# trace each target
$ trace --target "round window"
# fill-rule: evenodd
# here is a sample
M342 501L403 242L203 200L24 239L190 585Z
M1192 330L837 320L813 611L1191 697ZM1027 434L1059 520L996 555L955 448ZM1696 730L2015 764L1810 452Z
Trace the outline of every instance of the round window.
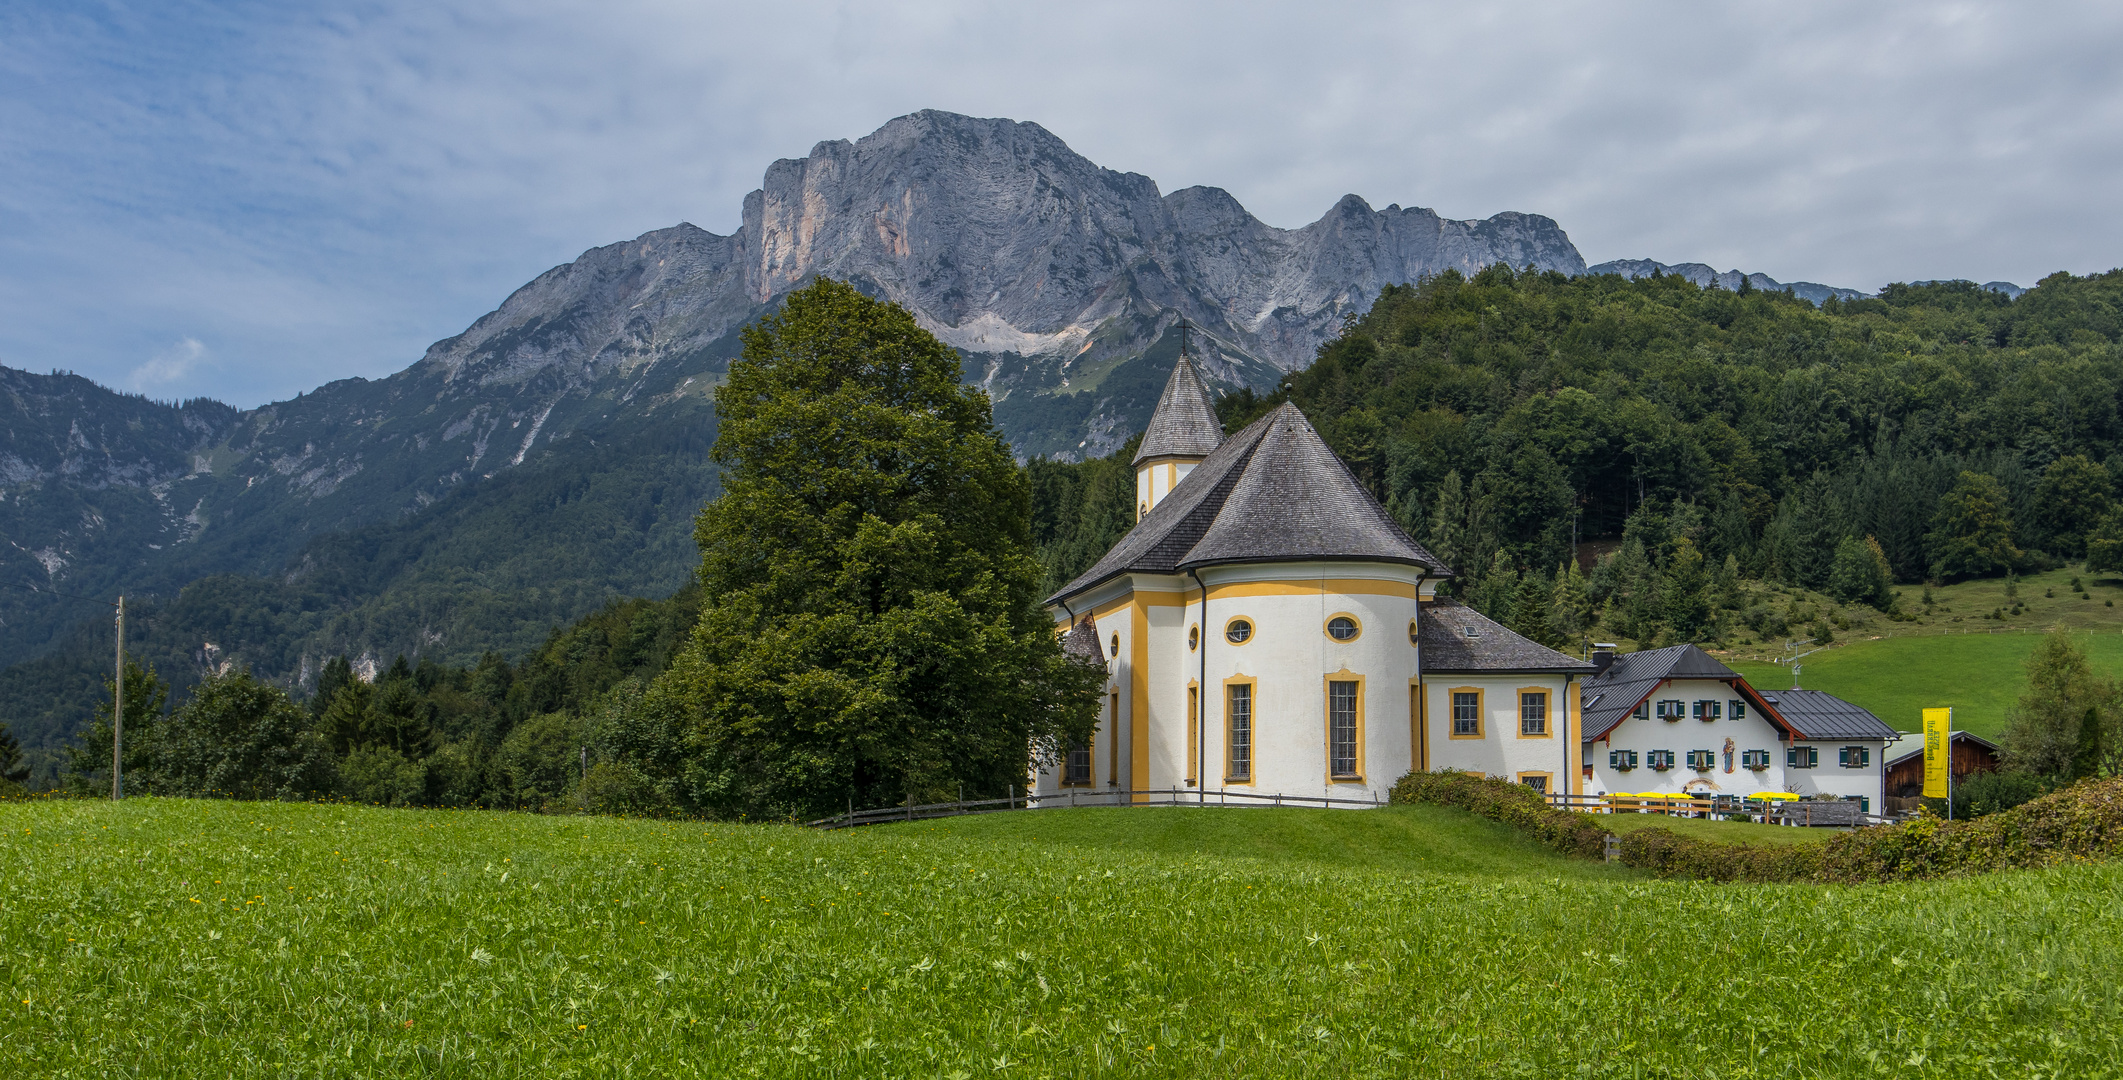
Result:
M1194 651L1198 648L1200 633L1200 627L1190 627L1189 634L1189 647L1190 651Z
M1227 624L1225 634L1227 640L1234 644L1240 644L1249 640L1253 632L1253 628L1250 622L1244 619L1235 619Z
M1334 616L1327 624L1326 630L1329 636L1337 641L1345 642L1353 640L1358 637L1360 630L1356 621L1348 616Z
M1416 620L1411 620L1409 627L1409 639L1412 644L1419 644L1419 634L1418 625Z

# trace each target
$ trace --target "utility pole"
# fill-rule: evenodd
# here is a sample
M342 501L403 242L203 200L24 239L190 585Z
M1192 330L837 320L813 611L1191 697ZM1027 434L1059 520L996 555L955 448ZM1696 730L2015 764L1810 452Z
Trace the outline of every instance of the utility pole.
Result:
M115 689L113 705L113 757L112 800L123 799L122 774L122 757L125 647L125 617L124 600L122 594L116 602L116 662Z

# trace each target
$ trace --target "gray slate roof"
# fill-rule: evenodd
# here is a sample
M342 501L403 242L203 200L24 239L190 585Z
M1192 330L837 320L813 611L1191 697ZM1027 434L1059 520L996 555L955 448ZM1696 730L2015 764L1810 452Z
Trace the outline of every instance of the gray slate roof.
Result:
M1621 722L1665 680L1684 678L1724 680L1751 697L1759 709L1766 700L1733 671L1694 645L1686 644L1618 656L1606 671L1585 679L1581 691L1584 741L1591 742L1606 735ZM1780 719L1773 707L1768 711L1773 718Z
M1177 456L1200 458L1208 456L1223 441L1222 426L1215 413L1212 395L1190 360L1183 353L1168 379L1133 462L1137 465L1154 458Z
M1295 405L1285 403L1218 446L1089 570L1059 591L1049 602L1066 600L1128 572L1172 574L1203 566L1232 563L1336 560L1398 563L1423 567L1433 574L1450 574L1447 568L1400 529L1326 445Z
M1108 659L1103 648L1097 638L1097 628L1091 616L1086 614L1071 625L1061 638L1064 654L1103 671L1108 670Z
M1593 665L1529 640L1460 603L1443 599L1421 605L1418 617L1418 637L1421 668L1425 675L1433 674L1526 672L1583 674L1593 672Z
M1896 741L1900 734L1867 710L1823 691L1795 689L1764 692L1763 697L1804 737L1810 740L1853 739Z

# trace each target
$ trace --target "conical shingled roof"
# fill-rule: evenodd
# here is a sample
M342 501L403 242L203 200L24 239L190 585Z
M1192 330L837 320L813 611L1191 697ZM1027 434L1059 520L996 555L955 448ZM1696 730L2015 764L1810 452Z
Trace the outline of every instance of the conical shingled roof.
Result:
M1219 445L1094 566L1050 599L1065 600L1127 572L1182 573L1191 568L1227 563L1331 560L1385 562L1421 566L1433 573L1450 573L1442 562L1406 535L1319 437L1298 408L1286 403Z
M1139 465L1147 460L1163 457L1206 457L1223 442L1221 424L1216 415L1212 396L1189 358L1183 353L1176 364L1145 432L1133 464Z

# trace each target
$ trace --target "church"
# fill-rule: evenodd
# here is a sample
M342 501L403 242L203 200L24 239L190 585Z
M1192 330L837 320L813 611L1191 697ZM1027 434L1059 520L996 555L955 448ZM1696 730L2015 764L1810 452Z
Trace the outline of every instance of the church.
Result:
M1158 790L1384 800L1391 786L1410 769L1459 768L1510 777L1546 791L1580 791L1578 684L1594 667L1524 638L1437 593L1452 571L1397 525L1293 405L1285 404L1226 438L1208 388L1184 352L1169 378L1135 458L1139 521L1099 562L1047 601L1069 650L1105 666L1109 679L1096 736L1036 779L1041 794L1075 793L1081 803Z
M1293 404L1285 403L1237 433L1224 435L1209 389L1183 349L1134 457L1138 520L1097 563L1046 601L1066 649L1109 675L1095 736L1034 777L1035 791L1081 804L1150 800L1152 792L1235 793L1384 801L1394 782L1411 770L1457 769L1512 779L1547 793L1833 791L1878 805L1879 770L1870 766L1896 734L1866 712L1838 701L1809 702L1808 731L1735 673L1692 645L1587 662L1530 641L1438 591L1453 572L1396 524ZM1820 741L1833 743L1840 767L1816 773Z

